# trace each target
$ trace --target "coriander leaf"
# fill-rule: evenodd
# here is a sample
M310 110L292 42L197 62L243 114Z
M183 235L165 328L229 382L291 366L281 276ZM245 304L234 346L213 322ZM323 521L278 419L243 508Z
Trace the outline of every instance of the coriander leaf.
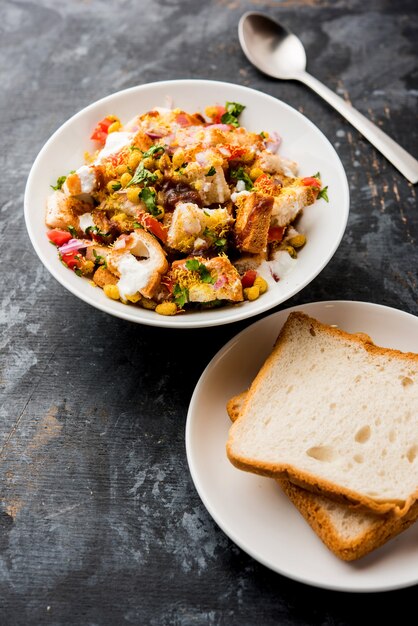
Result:
M262 130L259 134L262 139L265 139L266 137L266 133L263 131Z
M121 189L122 186L120 182L115 182L117 183L112 184L112 187L113 191L117 191Z
M198 271L200 279L203 283L208 283L212 284L216 281L212 277L210 272L207 267L196 259L190 259L186 261L185 266L188 270L193 271Z
M98 265L102 265L103 267L107 268L107 264L106 259L104 256L97 254L96 250L93 248L94 263Z
M156 196L156 192L146 187L141 190L139 196L144 203L149 213L154 216L158 216L160 213L160 211L156 205L155 200Z
M188 291L187 289L182 287L178 284L175 284L173 288L174 301L178 306L183 307L184 305L188 300Z
M227 112L230 113L236 117L238 117L246 107L243 105L239 103L233 102L228 102L227 100L225 107Z
M152 182L156 182L157 176L144 167L142 161L137 167L131 181L125 186L128 187L134 184L139 184L143 183L146 185Z
M160 156L165 152L165 148L163 146L159 145L153 145L145 152L143 152L143 157L145 158L153 156Z
M238 117L245 108L245 106L235 102L229 102L227 101L225 106L226 112L222 115L221 120L222 123L233 125L235 127L239 127Z
M73 238L78 238L77 232L75 228L71 225L67 227L68 232L69 231Z
M312 178L320 179L321 177L319 171L314 175L313 174Z
M136 221L135 222L134 220L133 225L134 230L135 228L144 229L143 225Z
M190 259L186 261L185 265L188 270L193 271L197 271L199 270L200 262L196 259Z
M226 112L221 117L221 123L231 125L235 127L239 127L239 123L237 118L230 113Z
M318 194L317 199L323 199L327 202L329 202L328 191L328 186L327 186L320 190L320 191Z
M215 230L206 227L203 232L203 236L209 238L214 246L220 249L222 249L226 246L227 242L227 239L223 237L219 237Z
M206 174L206 176L211 176L215 175L216 171L215 167L213 166L211 166L211 167Z
M57 178L56 185L50 185L50 187L54 190L60 190L62 187L67 177L67 176L64 175Z
M129 145L129 150L132 152L136 150L139 151L140 151L140 148L136 146L132 145L130 147Z
M236 169L231 171L230 174L231 178L235 180L243 180L245 183L246 190L250 191L253 187L253 183L251 179L247 173L244 170L242 166L240 166L240 167Z

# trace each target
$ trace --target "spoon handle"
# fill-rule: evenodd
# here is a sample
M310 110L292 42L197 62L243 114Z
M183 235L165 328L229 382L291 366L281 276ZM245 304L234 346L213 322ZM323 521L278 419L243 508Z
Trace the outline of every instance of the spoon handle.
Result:
M298 80L310 87L332 106L344 117L384 155L410 182L414 184L418 182L418 161L372 122L313 76L305 72L294 77Z

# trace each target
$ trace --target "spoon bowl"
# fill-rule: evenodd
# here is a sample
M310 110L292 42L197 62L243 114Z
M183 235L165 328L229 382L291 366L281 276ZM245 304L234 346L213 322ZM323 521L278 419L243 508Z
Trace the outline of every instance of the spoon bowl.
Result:
M339 112L343 116L365 137L413 184L418 183L418 161L362 114L313 76L306 72L306 55L303 45L297 36L290 32L275 20L260 12L247 12L240 19L238 29L239 38L242 49L249 61L262 72L274 78L298 80L311 88Z
M261 13L251 12L243 15L240 20L238 28L240 44L249 61L267 75L279 79L293 79L306 70L306 54L302 43L298 37L291 33L276 21Z

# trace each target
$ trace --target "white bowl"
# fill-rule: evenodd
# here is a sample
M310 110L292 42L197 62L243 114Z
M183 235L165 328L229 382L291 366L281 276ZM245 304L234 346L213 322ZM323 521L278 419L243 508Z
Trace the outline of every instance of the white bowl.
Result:
M73 294L102 311L130 321L162 327L183 328L211 326L234 322L260 314L289 299L314 279L330 260L337 248L345 231L349 208L349 195L347 179L341 162L333 147L320 130L303 115L288 105L270 96L246 87L222 82L202 80L177 80L147 84L117 92L90 105L65 122L44 145L31 168L25 191L25 219L31 241L40 259L53 276ZM47 239L44 219L46 198L57 178L83 164L85 151L94 149L89 137L98 120L109 114L116 114L124 123L135 115L158 106L166 106L167 97L173 98L173 105L189 112L203 112L206 106L236 100L247 107L240 117L241 125L253 131L277 131L282 138L279 154L298 162L300 176L312 176L319 170L324 185L328 185L329 203L321 199L305 210L300 223L300 229L307 237L307 244L300 253L295 268L257 300L200 312L191 312L170 317L162 316L144 309L108 299L100 288L95 288L85 279L79 277L60 263L56 249Z

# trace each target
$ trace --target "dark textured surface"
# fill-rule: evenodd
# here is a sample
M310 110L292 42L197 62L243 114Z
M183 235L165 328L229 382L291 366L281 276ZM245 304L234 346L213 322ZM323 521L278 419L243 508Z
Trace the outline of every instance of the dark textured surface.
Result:
M23 217L23 191L29 169L42 144L59 125L83 106L113 91L151 81L184 77L213 78L249 85L276 96L305 113L333 142L346 169L351 191L351 211L346 234L334 258L318 278L287 304L327 299L370 300L417 314L418 220L416 190L335 112L300 84L273 82L250 67L241 53L237 37L237 20L246 9L265 9L299 33L308 51L309 70L366 114L417 157L417 4L412 0L349 0L217 1L41 0L30 2L3 0L0 5L0 132L2 268L2 402L0 420L1 507L0 512L0 624L221 624L247 626L254 624L342 625L358 623L358 613L390 616L415 606L415 588L377 595L342 594L306 587L267 570L233 545L208 516L191 482L185 457L184 432L187 409L194 386L207 362L227 340L248 324L240 323L214 329L176 332L136 325L105 315L78 300L62 288L39 263L26 234Z

